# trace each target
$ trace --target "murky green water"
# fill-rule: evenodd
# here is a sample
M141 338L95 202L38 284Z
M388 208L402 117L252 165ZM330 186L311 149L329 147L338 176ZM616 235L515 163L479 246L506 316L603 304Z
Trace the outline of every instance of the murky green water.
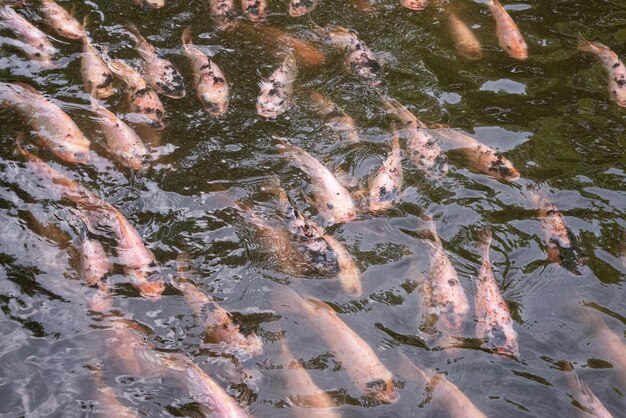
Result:
M110 277L115 286L114 309L149 329L146 338L161 353L179 352L188 355L256 417L293 416L280 368L280 336L285 335L296 358L303 360L316 383L334 397L342 415L375 417L442 416L442 406L430 401L422 382L402 364L402 354L424 369L441 371L488 416L572 416L577 410L559 362L572 361L580 377L616 417L626 409L624 374L580 313L582 304L597 312L623 341L626 324L625 264L619 240L626 225L625 162L626 111L609 101L603 68L574 49L578 34L611 46L622 58L626 57L626 3L602 1L505 2L529 44L529 60L521 62L510 59L499 49L487 7L461 0L459 13L484 45L484 59L472 63L458 59L441 15L434 8L418 15L396 7L396 1L382 1L379 15L365 15L348 0L324 0L310 18L290 19L286 0L270 1L270 25L308 37L313 24L339 24L352 29L386 62L381 89L407 106L416 116L463 129L484 143L504 152L523 176L516 184L504 183L468 169L462 160L451 157L451 173L440 181L429 180L406 160L403 202L384 216L361 215L357 220L328 230L350 250L363 274L364 296L354 301L342 293L336 280L317 276L295 277L280 270L252 228L232 205L240 199L269 217L276 211L276 200L260 189L274 173L294 197L307 190L306 176L279 157L274 136L284 137L364 185L386 154L389 121L376 94L344 71L340 56L330 53L326 67L301 70L296 86L316 89L334 99L359 124L362 145L341 148L337 135L312 111L301 89L290 112L274 121L261 120L254 109L260 79L274 70L277 60L255 36L213 32L206 1L175 1L158 11L138 9L130 0L60 2L81 16L90 14L90 37L114 58L138 58L123 24L131 21L183 72L189 92L184 100L162 99L169 114L169 127L150 141L155 158L147 172L132 173L111 163L95 135L80 74L80 44L54 39L63 59L59 70L34 72L19 52L5 45L0 48L0 80L25 81L51 96L94 141L91 164L84 166L63 165L45 152L38 153L52 165L98 193L122 211L156 255L167 280L175 274L177 256L184 251L191 256L200 288L213 296L240 321L245 332L255 331L264 341L263 355L241 362L246 378L232 367L233 361L216 347L202 342L202 329L178 290L169 284L158 303L145 300L117 274ZM14 153L15 133L28 129L9 109L0 110L0 404L2 416L84 416L94 411L94 368L99 368L121 402L147 416L198 414L190 395L166 379L126 373L105 357L106 323L86 307L93 289L85 287L70 262L71 248L79 239L76 215L25 167L23 159ZM479 350L472 315L458 335L464 347L451 352L438 349L417 333L423 308L416 286L428 272L427 248L420 238L420 214L430 213L472 305L481 255L475 244L478 230L489 225L495 234L491 254L495 275L513 314L521 352L519 362ZM363 398L319 337L290 314L278 314L272 302L273 289L281 283L329 302L347 324L368 343L393 374L400 400L391 405L381 405ZM527 185L536 185L554 201L590 259L577 276L548 261L535 209L525 195ZM229 112L219 120L202 111L180 43L182 28L192 24L196 42L215 58L227 76L232 94ZM37 228L33 218L61 229L67 239L55 240ZM122 109L119 94L106 102L110 109ZM27 7L22 13L36 21L35 8Z

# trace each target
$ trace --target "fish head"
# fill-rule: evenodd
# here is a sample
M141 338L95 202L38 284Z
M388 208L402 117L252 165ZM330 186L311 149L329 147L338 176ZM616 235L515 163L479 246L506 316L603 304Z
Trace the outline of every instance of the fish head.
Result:
M228 95L225 88L221 87L222 88L215 89L211 91L202 93L200 97L205 109L209 114L217 116L223 115L226 111L228 106Z
M141 296L149 300L154 301L159 300L165 288L163 281L159 280L150 282L146 281L139 284L138 287Z
M335 222L340 223L346 223L351 221L356 218L356 209L353 202L351 198L348 193L348 199L344 199L339 202L328 202L326 206L327 206L330 219Z
M143 6L152 8L156 9L161 8L165 6L165 0L142 0L141 2Z
M411 10L416 11L421 11L425 10L428 5L429 1L427 0L401 0L400 2L401 6L402 6Z
M479 165L486 167L489 174L494 177L503 180L514 181L520 179L520 173L515 168L511 162L500 153L489 155L485 154L486 161L479 161Z
M388 404L395 403L400 399L400 395L394 390L394 384L392 379L385 380L380 380L369 382L366 385L365 393L367 397L372 397L383 403Z
M518 40L514 40L501 45L510 56L518 60L524 60L528 58L528 50L526 42L522 39Z
M257 113L261 116L269 119L273 119L277 117L283 113L288 106L288 100L278 94L274 93L275 89L270 89L267 94L261 94L258 99L256 107L257 107Z
M356 32L352 30L336 25L329 25L324 31L325 42L332 46L340 48L345 48L353 43L358 42L358 38Z
M77 145L69 144L62 144L52 148L52 152L64 161L69 163L82 164L87 164L90 158L89 151L89 143L87 140L86 146Z

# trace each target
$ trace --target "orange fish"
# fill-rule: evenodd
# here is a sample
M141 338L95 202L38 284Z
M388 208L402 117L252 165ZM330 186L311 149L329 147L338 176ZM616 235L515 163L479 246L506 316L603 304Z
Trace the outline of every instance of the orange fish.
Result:
M524 60L528 58L528 47L521 32L516 24L508 13L498 0L488 0L487 4L496 23L496 34L499 41L499 45L512 57L519 60Z

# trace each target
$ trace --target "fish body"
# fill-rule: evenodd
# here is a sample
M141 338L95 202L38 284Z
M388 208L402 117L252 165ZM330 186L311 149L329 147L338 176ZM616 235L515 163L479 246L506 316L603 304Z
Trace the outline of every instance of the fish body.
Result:
M139 116L138 122L145 124L155 129L161 129L165 128L165 111L161 101L157 94L140 74L127 64L120 60L113 60L108 62L108 67L118 78L124 82L127 96L132 112Z
M267 15L267 0L241 0L241 4L244 15L252 22L257 22L265 19Z
M305 15L313 11L319 5L319 0L290 0L289 7L289 14L293 17L297 17Z
M161 8L165 6L165 0L134 0L134 3L141 6L150 8L157 9Z
M29 85L18 83L0 83L0 105L9 105L20 113L29 123L45 147L61 159L69 163L79 163L86 164L89 160L89 152L90 142L70 117L57 106Z
M449 33L454 43L458 53L461 57L472 61L480 59L482 56L481 45L480 43L472 31L454 12L449 12L447 19L447 25Z
M184 46L184 52L191 62L192 70L194 77L194 82L198 96L206 111L211 114L217 116L223 115L227 111L229 100L229 86L220 67L215 63L199 49L192 44L192 36L191 27L187 27L183 33L182 41Z
M428 6L429 4L429 0L400 0L400 5L405 8L415 11L421 11L425 10Z
M324 31L326 41L332 46L344 52L344 63L348 71L371 87L377 86L382 80L382 66L369 48L363 41L359 39L354 31L338 26L333 26Z
M7 5L0 4L0 26L8 28L17 36L20 41L29 46L25 51L30 58L40 62L43 65L47 67L53 67L52 58L58 51L48 39L46 34L34 26L27 20L20 15L13 9Z
M79 22L66 10L53 0L41 0L41 5L40 10L45 21L62 37L73 40L79 40L85 35L83 28Z
M103 284L103 280L105 276L111 269L111 262L100 241L94 240L86 237L82 240L80 254L81 256L80 269L83 279L88 286L99 286Z
M391 98L380 97L384 107L398 123L398 127L403 134L407 136L406 148L407 148L409 160L420 170L431 177L436 178L446 175L448 170L447 157L431 133L427 130L425 125L419 120L405 107L396 100Z
M100 53L94 47L85 33L82 38L83 48L81 58L81 72L84 84L85 90L99 99L104 99L110 97L114 92L113 86L114 76L103 59ZM83 25L86 26L86 19Z
M325 234L323 238L330 246L335 254L340 269L338 277L345 292L352 297L359 297L363 294L361 278L360 272L353 257L350 255L345 246L329 234Z
M312 379L300 362L294 358L284 340L281 344L281 359L284 369L283 373L289 391L288 398L293 407L293 411L298 418L308 418L314 413L313 417L320 418L340 418L341 414L331 410L337 406L336 402L325 392L320 389Z
M297 73L297 64L294 56L290 53L285 59L280 67L273 72L268 79L263 80L260 84L260 92L258 97L256 106L258 114L265 118L275 118L286 112L292 105L293 86Z
M608 90L611 97L619 106L626 107L626 67L616 54L610 48L603 44L595 42L591 42L580 38L578 42L578 49L592 54L601 62L608 74L609 81L608 84Z
M376 399L383 403L393 403L399 399L399 395L395 392L392 374L382 363L372 348L349 327L336 313L329 305L316 299L301 297L289 289L284 289L280 303L305 314L315 330L329 346L336 361L341 364L341 368L347 372L355 386L366 396Z
M434 241L426 241L431 250L431 259L429 269L429 274L423 284L424 302L427 314L432 315L437 318L438 322L448 331L458 331L462 328L467 316L469 309L469 304L463 288L457 274L448 257L439 238L436 233L433 222L432 232L434 237Z
M147 155L147 150L141 139L133 129L106 108L98 103L96 99L92 96L92 109L96 115L95 121L98 124L104 135L108 149L123 166L136 170L142 169L144 161Z
M483 254L483 259L479 275L475 297L475 310L477 318L476 334L479 339L483 339L486 347L497 353L515 357L519 357L519 349L517 339L517 334L513 327L513 323L508 306L501 293L497 282L494 277L489 257L489 249L492 237L490 230L483 230L481 234L481 247Z
M462 153L464 157L474 169L498 179L509 181L515 181L520 178L520 174L509 160L501 153L481 143L475 139L459 131L452 129L435 129L428 132L435 136L443 149L450 150L455 149Z
M239 325L234 322L230 313L216 303L212 298L201 291L187 276L187 271L189 267L189 262L185 254L181 254L177 259L178 273L178 277L175 281L176 287L182 292L187 303L192 309L195 315L202 319L206 342L224 344L231 351L249 356L262 354L262 343L259 337L252 333L246 337L241 333Z
M346 143L354 144L360 141L355 122L353 118L345 113L341 108L328 97L316 91L312 91L309 97L314 109L320 116L324 117L326 126L338 133L342 141Z
M488 0L487 4L496 23L496 33L500 46L512 57L519 60L524 60L528 58L528 47L520 30L509 14L498 0Z
M129 30L134 37L136 49L145 62L143 73L144 78L152 88L152 89L158 93L174 99L179 99L185 97L186 93L183 78L177 69L169 60L165 59L157 52L156 48L145 39L134 25L128 25Z
M209 0L210 14L218 29L222 31L232 31L238 26L236 9L234 0Z
M315 204L320 214L324 217L327 222L333 223L338 222L343 223L348 222L356 218L356 210L354 202L350 194L330 171L316 159L300 148L287 143L283 141L281 152L292 160L292 162L308 175L313 185L313 193Z
M383 163L370 183L369 188L369 207L371 212L383 212L389 210L399 200L403 181L403 177L402 158L399 141L399 137L394 135L391 141L392 148L388 157Z
M117 234L117 243L116 250L119 264L123 266L125 274L129 276L132 285L137 288L142 296L153 301L159 299L165 287L162 280L148 281L149 276L153 274L156 263L156 259L153 253L147 248L138 232L118 210L114 209L115 222L114 229Z

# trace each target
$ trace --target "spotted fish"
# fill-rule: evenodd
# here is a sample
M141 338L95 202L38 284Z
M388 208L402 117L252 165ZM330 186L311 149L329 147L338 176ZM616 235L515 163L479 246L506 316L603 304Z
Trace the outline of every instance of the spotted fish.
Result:
M56 65L52 61L54 56L58 51L48 39L46 34L34 26L27 20L20 15L12 8L7 5L0 4L0 27L4 27L12 31L24 45L23 50L29 58L38 61L44 68L52 68Z
M40 10L45 21L61 36L68 39L75 40L81 39L84 35L84 30L80 23L67 11L53 0L41 0L41 5Z
M241 4L244 15L252 22L257 22L265 19L267 15L267 0L241 0Z
M289 14L293 17L297 17L305 15L312 12L319 4L319 0L290 0L289 7Z
M608 88L611 97L619 106L626 107L626 68L624 64L619 58L615 52L605 45L600 43L587 41L581 38L578 41L578 49L592 54L602 63L608 74L609 79Z
M222 31L232 31L238 26L237 17L234 0L208 0L209 2L210 14L218 29Z
M292 105L291 101L293 93L293 86L297 73L297 64L294 55L289 53L280 67L273 72L270 77L264 80L260 84L260 93L258 97L256 106L258 114L265 118L275 118L286 112Z
M403 175L402 158L398 136L394 135L391 141L391 151L388 157L383 163L370 183L369 188L369 208L371 212L383 212L390 209L399 199L403 181Z
M103 59L100 53L91 43L87 35L84 33L82 39L83 45L83 49L81 57L81 73L83 80L85 89L88 93L92 93L97 99L104 99L110 97L114 92L113 86L114 76ZM86 28L87 24L87 17L83 21L83 27Z

